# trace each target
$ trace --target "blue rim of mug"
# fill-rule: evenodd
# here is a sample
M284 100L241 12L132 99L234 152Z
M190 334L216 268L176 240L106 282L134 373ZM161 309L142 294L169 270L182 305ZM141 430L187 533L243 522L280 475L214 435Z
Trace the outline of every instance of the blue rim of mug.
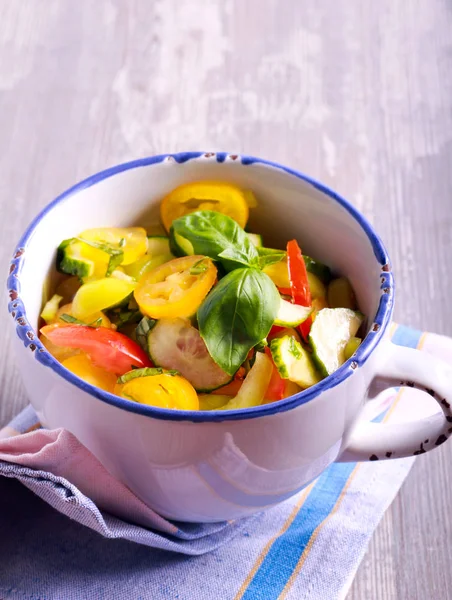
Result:
M16 324L16 333L25 346L33 352L37 360L67 381L100 400L123 410L162 420L193 422L218 422L247 419L268 416L294 409L313 400L324 392L337 386L350 376L365 363L382 338L392 318L394 291L394 283L388 255L382 242L366 218L347 201L324 185L298 171L271 161L250 156L217 152L183 152L174 154L166 154L143 158L120 164L99 172L76 184L61 194L46 206L34 219L28 227L15 248L7 282L9 297L8 309ZM35 330L28 321L25 308L20 296L20 275L26 256L27 245L34 232L46 215L62 202L77 193L102 181L125 171L169 161L181 164L199 158L211 159L221 163L227 160L239 161L244 166L258 165L278 170L302 180L338 203L356 220L370 241L376 259L380 265L381 294L378 310L367 334L355 354L332 374L317 384L286 399L254 407L227 411L216 410L210 411L182 411L155 407L136 403L102 390L84 381L62 366L46 349L40 341Z

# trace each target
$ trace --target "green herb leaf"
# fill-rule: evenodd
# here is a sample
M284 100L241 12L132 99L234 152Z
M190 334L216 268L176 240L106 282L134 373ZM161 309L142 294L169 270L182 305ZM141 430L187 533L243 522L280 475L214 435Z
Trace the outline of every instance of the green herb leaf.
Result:
M148 317L143 317L137 326L136 331L135 329L136 341L147 354L148 349L147 344L147 339L149 331L153 328L157 321Z
M100 317L94 321L90 323L87 323L76 318L71 315L65 313L59 316L60 320L61 320L68 323L73 324L95 328L99 327L101 325L102 321L102 317Z
M102 317L100 317L94 321L93 322L88 324L88 326L95 328L99 327L101 325L102 321Z
M300 344L292 337L290 337L288 352L296 359L298 359L302 357L302 353Z
M147 367L143 368L134 369L126 373L117 379L117 383L122 384L126 383L134 379L144 377L160 375L165 374L172 376L179 375L179 372L175 370L166 370L162 368L151 368Z
M105 276L109 277L114 270L123 262L124 257L124 253L122 249L106 242L98 242L82 239L84 238L74 238L92 247L100 250L108 254L110 258ZM121 246L121 241L124 240L125 245L125 240L123 237L118 245Z
M112 323L118 328L128 324L137 323L142 319L142 313L138 310L126 310L120 308L107 311L107 315Z
M86 326L87 324L84 322L76 318L71 315L65 313L60 315L59 319L67 323L75 324L80 325Z
M202 273L206 271L208 267L207 263L205 262L205 258L201 258L203 259L198 260L190 269L189 273L192 275L197 275Z
M249 350L261 342L267 336L276 317L280 302L280 297L274 284L266 274L255 268L242 268L230 272L216 285L200 307L197 314L200 333L205 342L209 352L216 363L225 371L232 376L246 359Z
M274 249L262 247L258 247L257 251L259 255L259 268L263 269L267 266L282 261L286 256L286 252L281 250Z
M227 271L246 266L258 266L259 258L257 251L244 230L231 218L224 214L213 211L202 210L194 212L174 220L170 231L171 247L177 247L180 251L185 252L187 248L193 249L193 253L208 256L222 263Z

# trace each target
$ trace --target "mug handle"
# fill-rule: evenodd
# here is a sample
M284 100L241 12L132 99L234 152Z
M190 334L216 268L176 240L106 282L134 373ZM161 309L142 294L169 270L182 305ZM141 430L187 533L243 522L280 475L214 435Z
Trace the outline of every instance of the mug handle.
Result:
M387 341L385 346L381 350L381 355L385 357L384 362L377 370L372 383L377 383L384 387L404 386L421 390L437 401L443 413L426 418L404 423L392 424L365 422L357 424L352 431L344 451L337 460L341 462L384 460L419 455L431 450L445 442L452 434L452 368L447 363L424 352L396 345Z

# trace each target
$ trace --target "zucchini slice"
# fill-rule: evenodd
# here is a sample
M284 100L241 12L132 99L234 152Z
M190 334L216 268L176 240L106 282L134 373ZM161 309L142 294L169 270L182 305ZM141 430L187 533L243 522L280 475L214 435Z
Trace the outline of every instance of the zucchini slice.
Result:
M345 349L349 341L355 336L365 317L360 313L346 308L326 308L319 311L310 330L309 341L313 351L313 357L319 369L324 376L329 375L339 368L346 360Z
M181 318L161 318L149 331L147 337L147 348L149 356L156 366L176 370L191 383L197 391L208 392L223 386L233 379L217 365L209 354L206 346L197 329L192 326L189 321Z
M282 337L273 339L270 343L270 348L273 360L282 378L288 379L305 389L314 385L320 381L321 377L316 369L310 354L294 337L287 335Z
M306 307L291 303L283 299L281 299L280 305L274 324L279 326L288 327L296 327L308 318L312 311L312 307Z
M85 245L80 241L74 238L63 240L57 249L56 266L58 271L64 273L82 278L89 277L93 275L95 267L95 262L83 256L83 248Z

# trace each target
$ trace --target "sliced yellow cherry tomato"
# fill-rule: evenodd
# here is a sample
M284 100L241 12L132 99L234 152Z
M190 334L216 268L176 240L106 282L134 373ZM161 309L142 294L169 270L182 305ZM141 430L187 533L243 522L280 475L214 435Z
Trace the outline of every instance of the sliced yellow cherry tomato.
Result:
M80 353L80 354L67 358L62 361L63 366L85 381L108 392L113 393L117 380L117 376L102 369L94 365L90 359L86 354Z
M238 187L230 183L215 181L200 181L181 185L168 194L161 203L161 220L168 231L174 219L198 210L211 210L219 212L231 217L244 229L247 222L249 214L247 200L248 196Z
M105 243L123 251L123 255L122 265L126 265L134 262L146 253L148 243L146 229L139 227L129 227L127 228L96 228L86 230L80 234L80 238L91 242L100 243ZM95 257L94 262L105 262L108 264L109 258L109 254L97 248L92 248L88 251L84 245L83 253L90 253ZM91 253L91 250L96 251ZM87 255L86 258L91 258Z
M217 276L217 269L210 258L197 255L174 259L148 272L140 279L135 290L135 299L142 313L150 317L158 319L165 317L190 317L195 313L214 284Z
M114 392L115 394L135 401L140 403L162 408L186 410L199 410L199 401L195 390L191 384L184 378L178 375L167 373L139 377L132 379L125 383L117 383Z
M82 285L77 292L72 303L72 315L78 319L85 321L88 317L101 310L115 306L125 300L133 291L135 287L135 282L131 282L113 277L108 277L89 282Z

